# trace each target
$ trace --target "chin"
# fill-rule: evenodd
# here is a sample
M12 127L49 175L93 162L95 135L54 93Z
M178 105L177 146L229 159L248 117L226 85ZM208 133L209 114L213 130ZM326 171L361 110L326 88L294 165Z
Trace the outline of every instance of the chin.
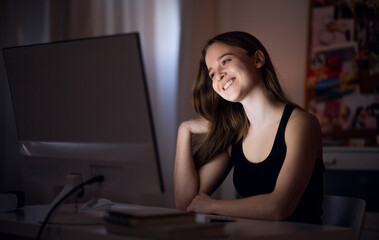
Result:
M233 98L227 97L229 98L222 98L225 100L229 102L236 103L241 102L237 99L239 98Z
M219 95L225 100L229 102L231 102L235 103L240 102L241 99L240 94L234 94L230 91L231 92L223 92L220 94Z

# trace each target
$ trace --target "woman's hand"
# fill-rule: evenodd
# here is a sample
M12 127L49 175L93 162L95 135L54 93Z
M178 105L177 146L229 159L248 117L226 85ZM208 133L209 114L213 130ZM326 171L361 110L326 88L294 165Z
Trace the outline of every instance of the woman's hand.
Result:
M187 211L192 212L194 212L206 214L210 214L212 213L211 208L212 203L217 200L212 199L209 195L208 195L204 193L200 193L195 197L187 208Z
M208 132L209 125L209 121L208 121L204 119L190 119L192 120L188 120L182 123L180 127L181 129L183 128L189 131L193 134L204 134Z
M180 136L185 136L189 133L191 137L191 147L193 152L196 152L200 146L206 134L208 133L209 129L209 121L208 121L204 119L192 119L184 122L180 125L179 132Z

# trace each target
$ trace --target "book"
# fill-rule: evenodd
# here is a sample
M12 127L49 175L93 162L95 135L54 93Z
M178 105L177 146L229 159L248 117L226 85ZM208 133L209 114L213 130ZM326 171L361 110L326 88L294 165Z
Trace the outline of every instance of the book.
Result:
M189 212L181 211L176 209L160 208L144 208L142 209L124 209L110 210L105 214L104 218L107 222L112 223L132 226L137 227L135 226L157 225L168 224L187 223L191 223L195 222L196 218L194 214Z
M224 223L200 223L196 222L188 223L176 223L155 225L139 226L135 227L133 226L116 223L105 221L105 225L108 232L114 234L157 239L210 239L223 238L228 237L224 229Z

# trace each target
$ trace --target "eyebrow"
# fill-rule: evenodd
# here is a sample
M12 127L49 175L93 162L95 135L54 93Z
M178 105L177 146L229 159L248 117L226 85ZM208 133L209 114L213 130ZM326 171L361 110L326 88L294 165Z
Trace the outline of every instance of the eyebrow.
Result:
M218 62L224 57L228 55L236 55L230 52L228 52L223 54L217 59ZM208 70L208 74L210 72L212 68L210 67Z

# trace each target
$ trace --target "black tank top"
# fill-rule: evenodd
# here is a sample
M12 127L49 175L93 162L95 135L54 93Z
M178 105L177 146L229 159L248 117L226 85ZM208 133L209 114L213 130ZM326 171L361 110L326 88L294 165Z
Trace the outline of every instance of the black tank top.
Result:
M234 185L238 193L242 197L248 197L256 195L270 193L274 190L278 176L285 158L287 149L284 135L286 126L289 118L295 106L287 104L285 107L276 135L273 146L269 155L264 161L257 163L253 163L248 161L245 156L242 149L242 141L232 146L231 156L231 160L234 164L234 172L233 177ZM290 221L321 224L323 192L323 174L325 169L322 158L316 160L312 175L309 183L297 207L291 217L286 220Z

